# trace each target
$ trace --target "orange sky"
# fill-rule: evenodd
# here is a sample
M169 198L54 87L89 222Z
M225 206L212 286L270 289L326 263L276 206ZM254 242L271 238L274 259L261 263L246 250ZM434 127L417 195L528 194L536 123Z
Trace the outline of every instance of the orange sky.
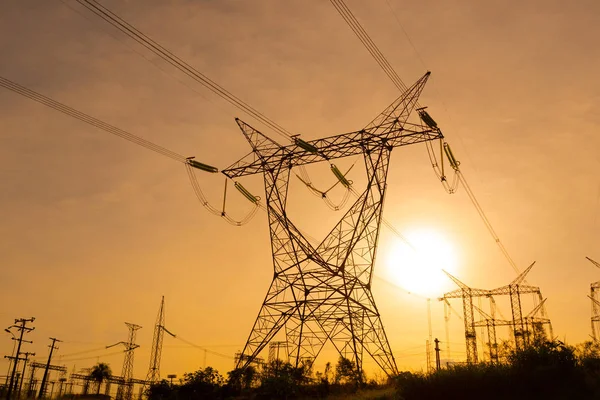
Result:
M168 328L188 340L229 356L243 347L273 273L266 215L261 213L247 225L238 229L207 213L195 199L183 166L2 89L0 93L0 265L0 328L12 324L14 318L36 316L33 344L25 348L45 357L49 335L65 340L57 355L89 350L126 339L125 320L141 325L134 375L143 378L147 369L152 333L161 294L166 296ZM595 1L390 1L419 54L415 52L384 1L346 1L404 81L410 85L428 69L433 73L421 99L440 125L489 218L521 269L538 260L528 282L541 286L556 335L573 343L589 339L589 283L600 279L600 273L583 256L600 259L599 167L600 63L600 5ZM312 139L362 128L399 94L328 1L114 1L101 2L201 71L293 133ZM175 151L224 169L250 151L233 118L239 116L260 129L264 127L148 54L70 0L49 2L23 0L0 5L0 75ZM506 285L516 275L496 247L463 191L449 197L434 177L423 144L393 151L384 216L401 232L429 230L445 238L457 253L456 275L473 287L490 288ZM422 368L427 331L426 300L391 286L386 258L398 241L388 229L382 229L374 292L399 368ZM290 213L311 236L322 237L339 218L297 181L291 181ZM162 373L182 373L203 366L203 352L166 338ZM198 175L207 194L217 205L222 200L223 176ZM311 177L322 187L335 179L324 164L310 166ZM452 319L451 343L457 358L464 350L460 320ZM433 302L433 335L444 338L441 303ZM250 208L243 198L231 194L228 211L239 216ZM234 366L230 359L208 354L206 361L224 373ZM263 195L260 177L242 181L252 192ZM10 334L2 334L0 354L11 354ZM122 355L103 357L120 374ZM315 367L336 359L332 352L325 352ZM96 359L70 361L79 368L92 365ZM350 174L357 183L365 173L359 167ZM346 169L354 159L337 163ZM0 376L8 365L0 359Z

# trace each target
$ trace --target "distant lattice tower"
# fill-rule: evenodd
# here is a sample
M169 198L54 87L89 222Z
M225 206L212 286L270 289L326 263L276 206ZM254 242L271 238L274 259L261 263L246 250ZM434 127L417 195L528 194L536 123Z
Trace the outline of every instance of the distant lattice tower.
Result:
M165 326L164 301L164 297L163 295L161 302L158 315L155 326L152 345L150 363L148 372L146 378L147 385L151 385L160 381L160 366L164 334L166 330Z
M590 284L590 294L588 297L592 300L591 319L592 336L595 342L600 340L600 281L598 281ZM597 267L600 268L600 263L597 262L588 257L585 258Z
M270 363L276 360L280 360L284 362L289 362L288 351L288 345L286 341L271 341L269 344L269 349L268 362Z
M137 330L141 329L141 326L131 323L125 322L129 329L129 337L127 342L120 342L126 347L124 362L122 372L123 384L119 386L116 397L116 400L132 400L133 384L132 379L133 375L134 350L140 346L135 343Z
M490 298L490 294L489 290L471 288L447 272L444 271L449 278L459 287L459 289L446 293L438 300L447 302L448 299L454 298L458 298L462 299L463 305L463 316L465 333L466 353L467 364L473 364L478 362L477 345L476 325L474 309L473 298L482 297Z

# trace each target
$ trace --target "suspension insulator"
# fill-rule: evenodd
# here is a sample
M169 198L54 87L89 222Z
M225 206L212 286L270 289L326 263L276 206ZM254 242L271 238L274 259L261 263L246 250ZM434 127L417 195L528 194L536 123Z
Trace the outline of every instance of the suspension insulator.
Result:
M315 154L318 153L318 148L306 142L301 139L297 138L295 138L294 141L296 145L304 149L305 150Z
M349 181L339 169L333 164L331 164L331 169L334 174L341 184L347 188L348 188L352 185L352 181Z
M423 122L433 129L437 129L438 127L436 122L428 113L428 112L423 109L419 109L421 110L418 110L419 115Z
M218 168L199 162L194 160L188 157L187 162L188 164L193 167L204 171L212 173L216 173L219 171Z
M260 198L261 197L255 196L248 191L243 185L238 182L235 182L234 185L239 192L251 202L255 204L259 204Z
M458 170L460 165L460 162L456 160L448 143L444 143L443 148L444 146L444 151L451 166L454 170Z

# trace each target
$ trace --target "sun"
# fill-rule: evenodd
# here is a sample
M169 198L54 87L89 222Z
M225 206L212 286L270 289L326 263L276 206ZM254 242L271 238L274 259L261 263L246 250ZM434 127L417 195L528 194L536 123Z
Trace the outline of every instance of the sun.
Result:
M396 240L388 253L386 263L388 275L393 283L405 289L409 292L428 297L439 297L448 283L448 278L441 270L445 270L452 274L456 271L457 259L455 250L451 243L438 233L431 230L418 230L410 232L405 235L407 241Z

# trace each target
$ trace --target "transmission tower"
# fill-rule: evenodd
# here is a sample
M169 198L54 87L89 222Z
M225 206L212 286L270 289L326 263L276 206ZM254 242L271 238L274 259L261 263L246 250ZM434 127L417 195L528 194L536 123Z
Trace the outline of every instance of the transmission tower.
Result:
M499 362L498 352L497 335L496 327L501 326L511 326L513 325L512 321L497 319L495 315L495 302L491 296L490 299L490 314L485 313L480 307L475 306L475 308L481 317L481 319L473 324L477 327L481 327L485 328L487 332L488 342L487 342L489 353L490 362L495 363Z
M153 339L149 369L146 378L147 385L151 385L160 381L160 366L163 341L165 332L175 338L175 335L168 331L165 327L164 300L164 296L163 295L161 302L154 330Z
M379 233L390 153L396 147L444 138L431 117L426 124L412 124L407 121L429 76L429 71L367 126L362 130L307 142L295 137L294 144L282 146L241 120L235 119L252 148L252 152L222 172L231 179L261 173L264 177L274 270L274 276L243 351L237 366L243 368L257 356L280 330L284 329L291 363L297 366L307 359L314 361L326 342L330 340L341 355L348 354L360 373L365 351L389 375L398 371L371 291L372 273ZM316 249L291 221L286 207L290 171L293 167L336 159L361 154L365 161L368 182L365 190Z
M467 364L478 363L477 346L477 340L475 319L473 298L480 297L490 297L490 290L477 289L469 287L452 275L445 271L443 272L459 287L459 289L444 294L443 297L439 298L440 301L446 301L452 298L461 298L463 302L463 317L465 329L466 352Z
M122 382L118 387L116 398L116 400L132 400L133 384L134 382L133 375L134 350L140 346L135 343L137 330L141 329L141 326L131 323L125 322L129 330L128 342L119 342L106 347L107 348L113 347L122 344L125 348L125 355L122 373Z
M600 295L599 297L600 289L600 281L598 281L590 284L590 295L588 296L591 300L592 307L591 312L591 320L592 336L594 341L600 341ZM585 258L597 267L600 268L600 263L597 262L588 257Z
M513 331L516 349L524 349L529 343L529 335L526 326L526 321L523 315L521 299L521 295L526 294L533 294L536 299L540 299L539 309L535 313L540 312L542 316L538 322L548 326L549 334L552 337L552 329L550 321L546 316L545 307L545 301L543 301L539 287L523 284L526 276L536 263L534 262L508 285L492 290L489 293L495 296L502 295L508 295L510 299L513 327Z
M529 338L532 336L535 342L536 341L545 339L544 325L549 326L550 338L553 337L550 319L544 315L545 303L547 299L543 299L537 306L524 317L525 325L525 329ZM542 293L538 293L540 297Z
M269 343L269 347L268 362L270 363L275 361L280 360L284 362L289 362L288 358L288 346L287 342L283 341L272 341ZM283 354L283 359L282 357Z

